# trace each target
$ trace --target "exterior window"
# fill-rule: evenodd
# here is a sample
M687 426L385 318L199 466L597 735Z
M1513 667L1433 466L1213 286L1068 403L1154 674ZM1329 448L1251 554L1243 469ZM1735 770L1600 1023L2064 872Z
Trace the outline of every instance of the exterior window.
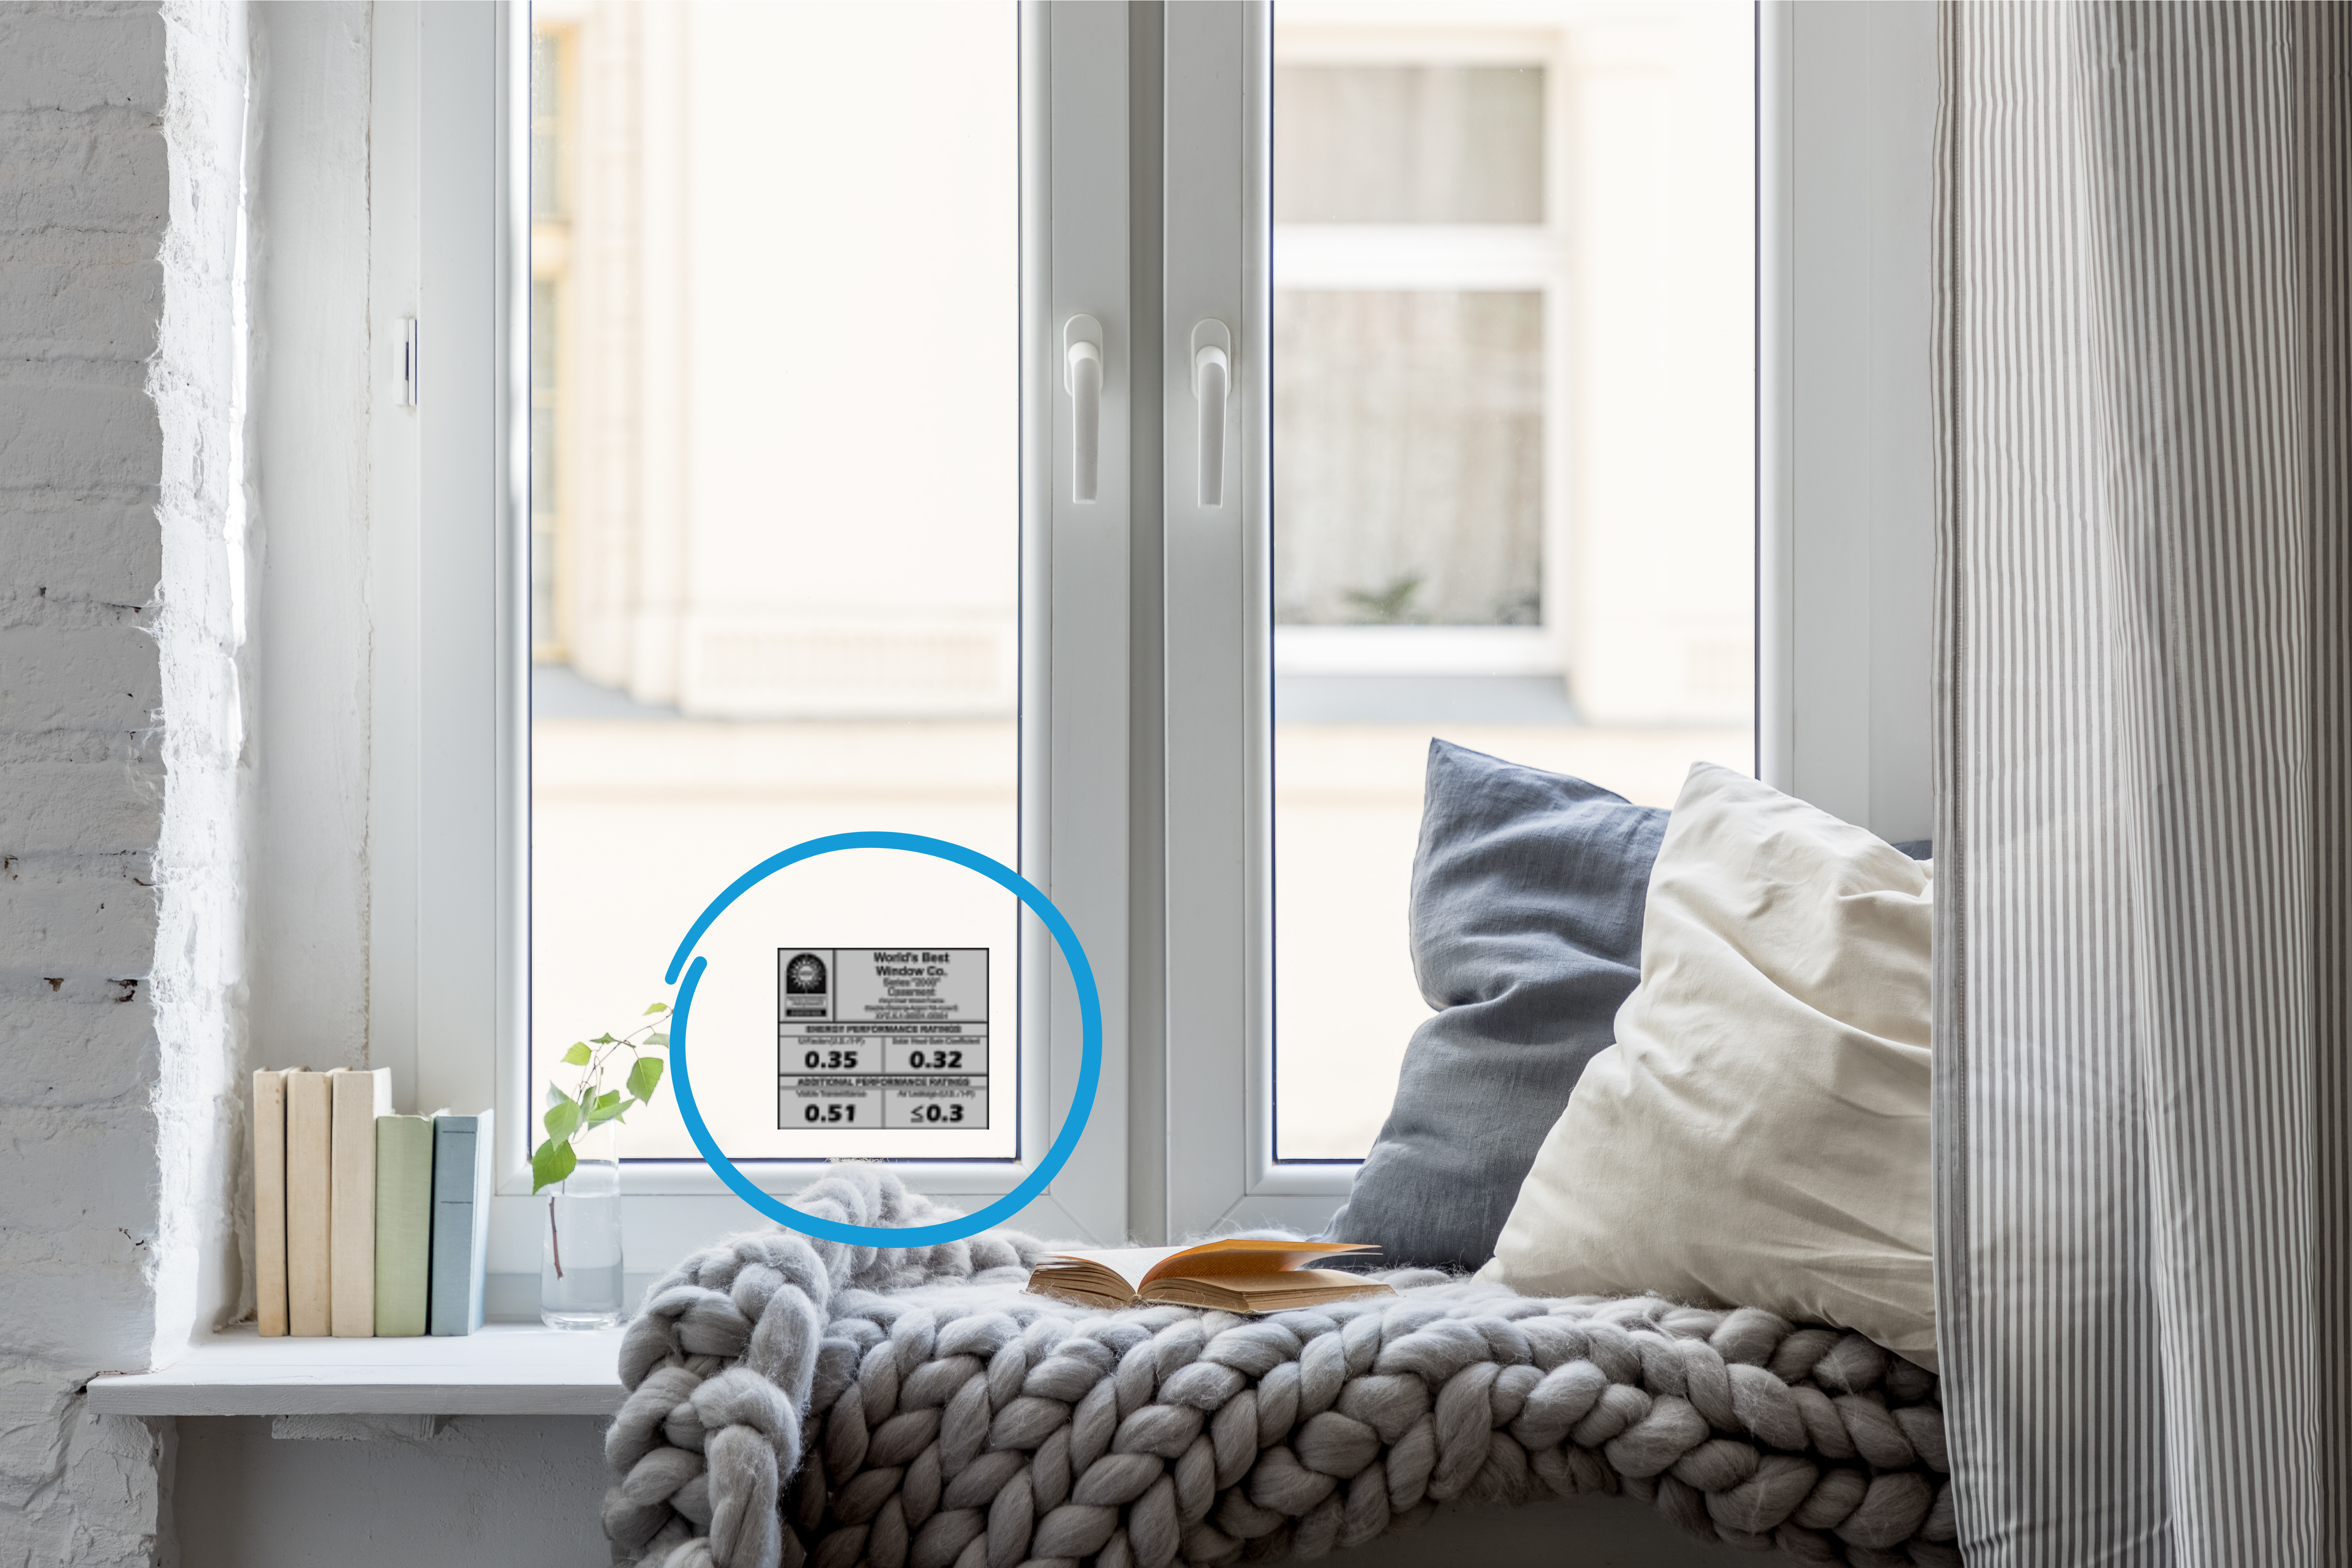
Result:
M1433 736L1667 805L1693 760L1752 765L1752 18L1743 7L1665 3L1608 17L1568 3L1513 7L1508 27L1465 25L1453 8L1332 2L1275 18L1273 137L1274 1160L1349 1162L1365 1155L1390 1105L1404 1046L1431 1009L1414 984L1406 921L1425 756Z
M533 46L532 668L530 685L530 1085L536 1100L568 1045L633 1019L666 990L662 966L705 902L756 860L818 835L880 828L937 837L1020 863L1019 15L1013 5L931 6L915 26L901 8L855 5L598 6L540 17ZM1013 898L961 868L882 850L857 850L793 867L745 897L702 941L712 967L694 1006L694 1082L715 1136L737 1159L1007 1160L1019 1152L1019 931ZM856 949L957 951L985 1031L941 1047L844 1032ZM645 1162L698 1160L669 1094L623 1128L624 1157ZM786 972L806 952L837 983L823 1029L783 1018Z

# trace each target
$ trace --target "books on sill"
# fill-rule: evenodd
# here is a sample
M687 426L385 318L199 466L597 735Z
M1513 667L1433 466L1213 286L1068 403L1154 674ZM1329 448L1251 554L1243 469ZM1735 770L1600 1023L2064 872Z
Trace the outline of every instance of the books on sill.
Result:
M257 1069L253 1079L252 1185L255 1196L257 1318L261 1335L355 1337L469 1333L483 1322L492 1139L492 1114L415 1116L392 1112L389 1069Z

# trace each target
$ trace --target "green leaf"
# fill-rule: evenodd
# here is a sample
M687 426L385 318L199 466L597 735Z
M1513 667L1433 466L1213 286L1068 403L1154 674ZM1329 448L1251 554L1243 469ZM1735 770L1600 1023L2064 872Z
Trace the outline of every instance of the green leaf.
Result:
M595 1037L592 1044L603 1045L618 1043L615 1038L608 1033Z
M569 1142L551 1139L541 1146L532 1155L533 1193L563 1180L576 1168L577 1156Z
M649 1016L666 1013L669 1010L665 1003L656 1002L652 1004L646 1008L644 1016Z
M632 1068L627 1079L628 1092L639 1101L648 1102L661 1080L665 1064L659 1059L649 1058L640 1058Z
M648 1035L646 1042L647 1046L666 1047L670 1037L667 1032L657 1031Z
M610 1091L597 1097L588 1114L586 1125L592 1128L618 1116L625 1106L624 1097L620 1091Z
M582 1121L582 1107L567 1097L562 1103L550 1108L543 1116L543 1123L551 1140L566 1142L580 1128Z
M589 1045L583 1042L572 1046L561 1059L565 1065L586 1066L592 1058L593 1053Z

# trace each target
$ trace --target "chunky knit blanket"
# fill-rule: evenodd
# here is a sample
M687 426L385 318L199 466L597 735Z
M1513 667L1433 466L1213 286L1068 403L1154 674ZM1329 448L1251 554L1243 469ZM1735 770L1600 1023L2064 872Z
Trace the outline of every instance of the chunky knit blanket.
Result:
M1647 1500L1696 1534L1816 1563L1958 1565L1936 1378L1851 1332L1790 1323L1758 1310L1700 1310L1653 1299L1541 1300L1429 1270L1385 1274L1401 1294L1253 1318L1174 1307L1095 1312L1024 1292L1027 1269L1049 1249L1006 1231L935 1247L877 1251L772 1230L698 1253L653 1289L625 1337L620 1375L628 1395L606 1438L615 1480L603 1509L616 1560L684 1568L1153 1568L1320 1554L1423 1521L1441 1501L1508 1503L1601 1490ZM808 1212L865 1225L909 1226L946 1216L878 1167L840 1165L797 1200Z

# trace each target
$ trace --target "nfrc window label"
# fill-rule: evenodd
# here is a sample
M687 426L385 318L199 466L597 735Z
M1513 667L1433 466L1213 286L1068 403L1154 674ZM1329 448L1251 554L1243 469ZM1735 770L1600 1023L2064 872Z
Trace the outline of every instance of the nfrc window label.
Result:
M973 1129L988 1127L988 950L984 948L782 948L778 949L779 1128L810 1131Z

